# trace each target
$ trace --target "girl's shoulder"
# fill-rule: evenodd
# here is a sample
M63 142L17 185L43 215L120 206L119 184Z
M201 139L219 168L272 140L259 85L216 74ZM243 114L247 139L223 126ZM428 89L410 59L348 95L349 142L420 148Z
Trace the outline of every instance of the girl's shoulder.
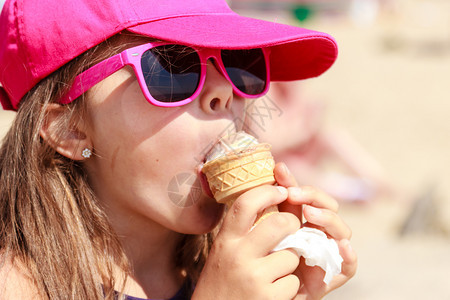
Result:
M15 299L22 299L26 300L30 299L40 299L38 290L26 268L21 264L11 260L10 258L0 253L0 299L4 300Z

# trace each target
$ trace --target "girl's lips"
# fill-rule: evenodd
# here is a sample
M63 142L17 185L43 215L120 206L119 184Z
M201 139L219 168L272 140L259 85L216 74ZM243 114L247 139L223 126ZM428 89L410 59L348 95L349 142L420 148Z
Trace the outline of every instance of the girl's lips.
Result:
M201 184L202 189L205 194L211 198L215 198L214 197L207 181L206 175L202 172L202 169L203 165L200 165L197 169L198 176Z

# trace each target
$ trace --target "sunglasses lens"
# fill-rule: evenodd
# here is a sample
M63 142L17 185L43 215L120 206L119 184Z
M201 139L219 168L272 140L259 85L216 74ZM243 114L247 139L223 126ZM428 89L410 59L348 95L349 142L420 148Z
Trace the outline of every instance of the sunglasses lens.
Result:
M177 45L165 45L150 49L143 53L141 60L141 64L144 77L148 90L154 99L161 102L176 102L184 100L192 96L195 92L198 86L200 79L200 69L201 71L200 59L197 53L194 49L185 46Z
M221 57L228 75L235 86L238 89L245 94L250 95L256 95L260 94L264 91L266 86L267 72L264 55L262 49L251 49L247 50L221 50Z

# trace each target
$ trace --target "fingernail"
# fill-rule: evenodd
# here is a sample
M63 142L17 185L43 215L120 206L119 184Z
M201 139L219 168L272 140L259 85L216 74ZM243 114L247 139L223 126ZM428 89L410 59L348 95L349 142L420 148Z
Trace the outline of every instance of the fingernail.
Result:
M283 196L287 196L288 192L288 190L284 187L280 186L276 186L276 187Z
M290 197L296 199L300 199L301 197L301 188L297 187L289 187L288 189Z
M290 175L291 175L290 171L285 163L281 163L281 167L284 174L289 176Z
M345 239L340 242L344 244L342 245L348 250L352 252L353 252L353 251L350 241L346 239Z

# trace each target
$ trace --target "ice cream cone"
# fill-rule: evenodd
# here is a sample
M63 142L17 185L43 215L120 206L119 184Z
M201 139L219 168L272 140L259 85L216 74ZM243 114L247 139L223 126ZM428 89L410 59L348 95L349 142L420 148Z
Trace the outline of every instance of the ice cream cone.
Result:
M203 172L206 176L213 195L217 202L226 204L229 208L239 195L252 188L265 184L274 184L275 180L273 171L275 164L274 160L270 151L271 145L263 143L235 150L225 155L206 163L203 167ZM277 207L273 206L268 208L258 216L255 224L259 222L270 214L278 211Z

